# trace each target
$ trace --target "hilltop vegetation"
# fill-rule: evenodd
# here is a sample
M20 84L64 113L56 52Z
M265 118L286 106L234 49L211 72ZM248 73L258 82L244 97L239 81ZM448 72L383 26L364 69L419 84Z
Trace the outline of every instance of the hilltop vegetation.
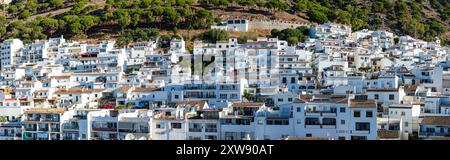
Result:
M10 4L0 16L0 39L12 38L20 38L28 43L35 39L43 39L63 34L70 38L87 38L102 33L117 36L126 36L121 41L126 44L131 41L152 37L155 28L162 30L170 30L175 33L179 30L195 30L206 29L212 24L221 20L218 15L208 9L216 9L243 8L250 11L263 11L272 14L283 12L306 19L313 23L323 23L329 21L351 25L353 30L368 29L386 29L401 35L407 35L426 40L431 40L435 37L441 37L449 43L449 36L443 36L449 34L450 22L450 2L446 0L310 0L105 0L19 0ZM290 30L297 33L290 37L283 37L293 42L304 40L303 33L300 37L300 31ZM202 36L193 37L210 37L207 32ZM44 13L56 13L40 17Z

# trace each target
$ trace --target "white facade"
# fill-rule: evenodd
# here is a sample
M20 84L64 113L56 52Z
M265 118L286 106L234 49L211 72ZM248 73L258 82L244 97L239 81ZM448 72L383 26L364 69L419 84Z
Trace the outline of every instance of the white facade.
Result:
M7 40L2 43L1 46L0 57L0 61L1 65L0 66L3 71L3 69L4 67L15 64L18 60L21 55L20 53L20 49L24 46L22 41L18 39L10 39L12 40Z

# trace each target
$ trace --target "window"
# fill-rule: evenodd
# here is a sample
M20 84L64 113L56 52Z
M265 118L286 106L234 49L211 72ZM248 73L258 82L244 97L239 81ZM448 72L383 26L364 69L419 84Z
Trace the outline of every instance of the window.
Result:
M367 140L367 137L365 136L351 136L351 140Z
M379 99L379 95L377 94L375 94L374 97L374 99L378 100Z
M288 98L288 102L292 102L293 99L292 98Z
M307 133L306 136L307 137L312 137L312 134L311 133Z
M401 115L404 116L405 116L405 112L401 112Z
M372 111L366 111L366 117L373 117L373 115Z
M331 107L333 108L330 108L331 113L337 113L337 109L335 107Z
M434 133L435 131L435 129L433 128L426 128L426 132L429 133Z
M340 107L340 112L343 113L344 113L346 109L344 108L346 107Z
M360 117L360 111L354 111L354 117Z
M160 129L163 128L161 124L156 124L156 128Z
M205 138L207 140L217 140L217 136L211 135L206 135Z
M319 118L305 118L305 125L320 125Z
M278 102L283 102L283 99L282 98L278 98Z
M261 125L263 124L263 121L262 120L258 120L258 124Z
M175 99L179 99L179 95L175 95L174 97Z
M394 100L395 99L395 95L394 94L390 94L389 96L389 100Z
M181 123L171 123L171 128L180 129L181 127Z
M408 127L409 123L408 125L408 122L405 122L404 126L405 124L405 127Z
M338 140L345 140L345 137L340 136L339 135Z
M355 127L356 130L359 131L370 131L370 123L366 122L356 122Z
M268 119L267 121L266 119L266 124L269 125L289 125L289 121L285 119Z
M341 124L344 125L345 125L345 120L341 120Z
M297 112L301 112L301 108L299 107L296 108Z

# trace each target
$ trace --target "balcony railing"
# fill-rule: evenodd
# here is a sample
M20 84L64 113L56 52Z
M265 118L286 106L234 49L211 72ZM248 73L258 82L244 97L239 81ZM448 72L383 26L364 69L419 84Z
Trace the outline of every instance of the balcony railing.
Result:
M28 118L25 120L30 121L40 121L40 118Z
M25 127L24 130L27 131L37 131L37 127Z
M57 118L41 118L40 121L43 122L59 122L59 119Z
M426 137L431 136L444 136L449 137L450 135L450 133L443 133L429 132L420 132L419 135L422 136L428 136Z
M322 123L321 128L328 129L332 129L336 128L336 124L323 124Z
M351 134L370 134L370 130L351 130Z
M92 130L95 131L109 131L110 132L117 131L117 128L97 128L93 127Z
M217 132L217 129L215 128L207 128L206 127L205 132Z
M51 131L54 132L60 132L60 128L51 128Z
M202 129L200 128L189 128L189 132L202 132Z
M119 129L119 132L134 133L149 133L149 130L141 129Z
M321 116L321 112L317 111L305 111L305 116Z
M335 111L327 110L329 111L320 111L306 110L305 113L306 116L335 116L337 115Z
M66 125L62 128L68 130L78 130L79 128L79 126L73 125Z
M305 128L309 128L312 129L316 128L317 129L321 128L321 125L319 124L305 124Z
M5 137L20 137L23 136L19 133L15 133L15 134L10 133L4 134L5 133L0 133L0 136Z

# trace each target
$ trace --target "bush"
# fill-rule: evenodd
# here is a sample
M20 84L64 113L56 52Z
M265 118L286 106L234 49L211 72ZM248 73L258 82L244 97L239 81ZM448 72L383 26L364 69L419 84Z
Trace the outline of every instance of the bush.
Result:
M324 13L319 11L313 10L312 10L308 12L308 16L310 20L321 24L324 23L328 22L329 21L327 15Z
M276 29L273 29L271 32L271 36L273 37L277 37L282 40L287 40L289 44L295 44L299 42L302 42L309 38L308 32L309 30L307 27L303 26L293 29L285 29L280 31Z
M243 35L242 35L237 39L239 44L243 44L247 43L248 40L255 40L258 38L254 35L249 34L245 34Z
M216 29L211 29L201 35L201 39L205 41L210 43L214 43L218 41L225 40L227 40L229 37L229 33L227 31Z
M28 10L24 10L20 15L21 20L22 19L25 19L29 17L31 14L32 13Z

